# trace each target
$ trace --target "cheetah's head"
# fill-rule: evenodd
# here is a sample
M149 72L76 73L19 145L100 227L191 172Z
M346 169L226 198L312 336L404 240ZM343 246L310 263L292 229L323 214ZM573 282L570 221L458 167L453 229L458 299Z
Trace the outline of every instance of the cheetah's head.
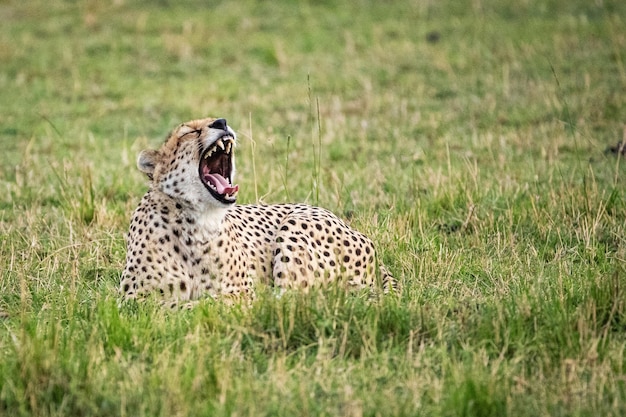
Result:
M169 196L184 203L201 208L207 205L224 207L235 203L239 185L233 185L235 171L234 150L236 135L224 119L207 118L184 123L174 130L159 150L145 150L140 153L137 163L139 169L152 180L153 185Z

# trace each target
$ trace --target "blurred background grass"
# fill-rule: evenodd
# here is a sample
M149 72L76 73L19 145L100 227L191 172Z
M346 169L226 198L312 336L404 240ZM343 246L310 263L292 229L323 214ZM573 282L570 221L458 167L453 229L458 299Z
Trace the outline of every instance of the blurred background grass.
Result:
M524 415L622 415L624 411L626 211L623 156L606 150L623 139L626 113L625 4L621 1L291 1L0 1L0 314L0 414L11 415ZM306 201L328 207L374 238L383 257L405 288L399 298L375 305L337 293L275 299L263 292L250 311L208 303L191 312L170 315L151 306L118 308L115 290L124 261L124 235L130 214L147 187L134 165L140 149L159 146L170 129L186 120L207 116L224 117L239 132L238 165L241 203Z

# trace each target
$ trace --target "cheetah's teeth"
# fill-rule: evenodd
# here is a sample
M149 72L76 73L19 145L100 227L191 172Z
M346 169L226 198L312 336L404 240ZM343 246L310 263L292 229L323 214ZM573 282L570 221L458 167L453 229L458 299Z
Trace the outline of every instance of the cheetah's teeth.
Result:
M204 159L207 159L212 156L212 155L215 151L215 148L212 148L208 150L205 154Z
M233 141L229 140L226 143L226 149L225 151L228 155L231 152L232 142Z
M223 141L221 138L217 140L215 144L220 147L223 151L225 150L225 146Z

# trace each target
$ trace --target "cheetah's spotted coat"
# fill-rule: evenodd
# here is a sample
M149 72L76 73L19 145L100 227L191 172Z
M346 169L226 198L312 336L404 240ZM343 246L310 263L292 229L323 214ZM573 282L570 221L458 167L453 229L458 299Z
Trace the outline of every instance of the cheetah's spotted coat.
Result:
M214 297L225 295L253 295L256 280L281 288L302 288L343 279L351 288L374 287L376 280L376 261L374 248L370 239L351 228L326 209L300 204L258 205L235 205L238 186L233 184L235 134L223 119L202 119L183 124L173 131L161 149L143 151L138 158L138 166L151 180L150 188L133 214L128 236L126 267L122 275L121 289L126 298L141 298L154 293L165 302L174 305L181 301L192 300L208 295ZM383 288L387 290L394 285L393 278L380 266Z

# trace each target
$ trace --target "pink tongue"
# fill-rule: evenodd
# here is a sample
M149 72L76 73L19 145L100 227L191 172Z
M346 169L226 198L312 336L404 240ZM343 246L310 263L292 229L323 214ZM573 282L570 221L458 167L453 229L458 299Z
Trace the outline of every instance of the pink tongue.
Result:
M218 193L223 195L228 194L232 194L238 191L238 185L232 186L229 183L224 177L219 174L215 173L205 174L205 181L210 182L216 189Z

